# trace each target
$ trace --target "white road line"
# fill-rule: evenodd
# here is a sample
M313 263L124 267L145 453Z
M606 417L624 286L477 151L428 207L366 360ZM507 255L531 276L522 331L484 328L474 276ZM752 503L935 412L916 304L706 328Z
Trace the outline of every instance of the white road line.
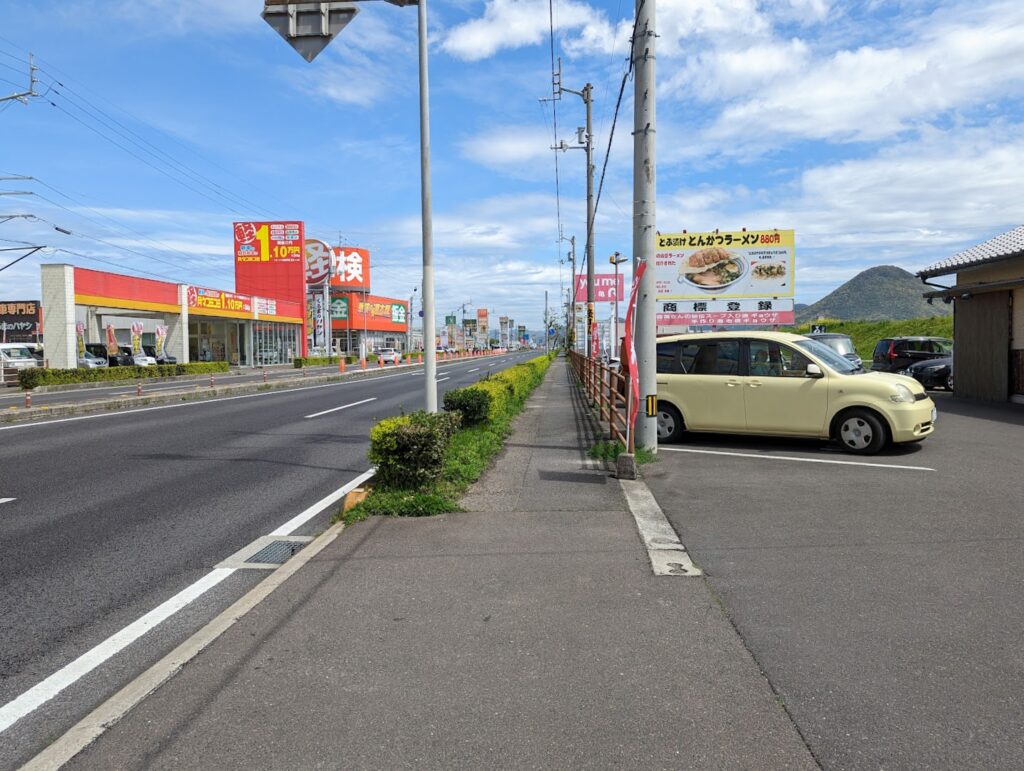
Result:
M477 368L471 369L467 371L467 374L470 373L478 371L480 369L478 366Z
M12 502L18 499L15 498L8 497L4 498L0 498L0 504L11 502Z
M445 378L440 378L436 379L435 383L438 383L443 382L452 378L449 377L443 377Z
M163 621L184 607L232 574L236 570L219 568L211 572L157 607L2 707L0 711L0 733L93 670Z
M746 453L691 449L664 447L659 447L659 452L664 451L739 457L774 460L858 466L906 470L929 471L935 471L934 468L903 465L859 462L812 458L804 458L789 456L781 456Z
M620 479L619 482L642 539L655 575L699 576L703 575L702 570L693 563L686 549L647 486L641 481Z
M29 714L135 641L149 631L235 572L235 568L215 568L203 577L42 681L7 704L0 708L0 734L20 719ZM332 504L373 476L375 470L371 468L291 519L269 534L271 536L287 536ZM0 499L1 503L15 499Z
M198 406L227 401L276 395L284 395L303 391L350 385L406 375L406 372L382 376L320 385L286 389L227 397L223 397L127 410L117 411L44 421L40 421L0 426L0 431L50 425L60 423L92 419L138 414L144 412L184 407Z
M377 397L372 397L367 399L330 409L304 416L307 419L313 418L363 404L377 400Z
M269 534L271 536L287 536L303 524L315 516L328 506L341 499L349 492L364 483L374 475L375 469L371 468L332 493L311 506L285 523Z
M487 366L492 367L496 366L496 363L492 363Z

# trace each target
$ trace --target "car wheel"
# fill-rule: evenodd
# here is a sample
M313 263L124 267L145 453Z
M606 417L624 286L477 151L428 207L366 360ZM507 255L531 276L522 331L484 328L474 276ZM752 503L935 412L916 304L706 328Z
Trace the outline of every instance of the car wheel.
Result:
M856 454L868 455L877 453L885 444L887 440L887 432L880 419L870 412L865 410L852 410L843 414L837 422L835 434L838 441L845 451Z
M951 392L954 390L954 377L952 372L947 377L945 383L945 389Z
M659 401L656 415L658 440L667 443L674 443L679 442L685 429L682 415L673 405Z

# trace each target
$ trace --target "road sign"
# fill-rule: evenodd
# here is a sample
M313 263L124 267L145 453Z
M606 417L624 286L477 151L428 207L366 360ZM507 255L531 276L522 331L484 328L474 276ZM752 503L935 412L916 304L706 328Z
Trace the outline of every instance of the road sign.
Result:
M447 315L445 318L445 326L456 326L457 322L456 316L452 315Z
M812 334L825 334L827 330L826 326L818 324L812 324L810 332Z
M262 16L266 22L308 62L312 61L355 16L359 10L352 2L318 2L284 3L267 0Z

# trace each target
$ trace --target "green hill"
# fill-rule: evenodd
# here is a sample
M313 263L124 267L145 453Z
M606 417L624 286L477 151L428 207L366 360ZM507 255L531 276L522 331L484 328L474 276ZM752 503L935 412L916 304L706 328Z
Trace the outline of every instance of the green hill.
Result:
M796 312L796 319L799 324L820 319L859 320L863 321L916 319L952 316L952 306L938 301L930 306L921 294L928 289L916 276L896 266L876 266L860 273L817 302Z

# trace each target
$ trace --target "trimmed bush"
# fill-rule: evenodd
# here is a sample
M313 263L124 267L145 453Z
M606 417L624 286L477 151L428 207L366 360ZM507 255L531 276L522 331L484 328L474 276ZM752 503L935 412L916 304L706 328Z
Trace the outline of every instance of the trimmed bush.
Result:
M459 412L462 417L462 425L467 427L481 424L488 418L490 407L490 394L486 391L472 386L449 391L444 395L443 404L445 410L451 412Z
M458 413L430 413L420 411L406 415L385 419L371 429L369 459L377 467L377 485L383 488L411 490L421 490L437 480L444 465L445 453L452 437L461 422Z
M39 386L118 381L187 375L221 373L229 371L229 364L225 362L196 362L184 364L149 366L112 367L95 369L49 369L39 368L23 369L19 371L19 384L22 389L29 390Z
M298 357L293 360L293 367L300 369L304 367L315 366L321 366L333 364L337 364L340 357L332 356L327 357Z

